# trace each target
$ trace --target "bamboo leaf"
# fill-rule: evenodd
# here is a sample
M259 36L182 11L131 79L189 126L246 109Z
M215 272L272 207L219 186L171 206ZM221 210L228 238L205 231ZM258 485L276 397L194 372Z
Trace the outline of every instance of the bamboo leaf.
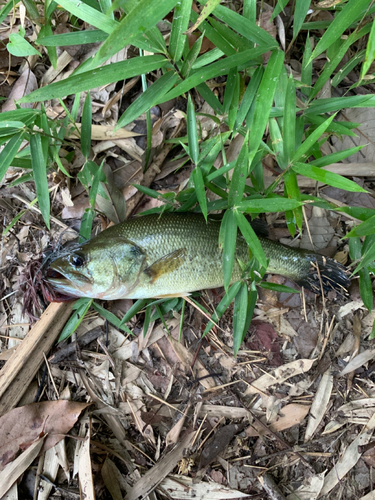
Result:
M254 257L258 260L262 267L267 268L268 263L263 249L257 236L256 235L249 222L246 218L241 212L235 211L235 215L237 224L251 251Z
M187 110L187 123L188 145L189 155L194 164L197 165L199 160L199 145L196 118L194 106L191 97L190 93L188 97Z
M296 163L292 167L295 172L312 179L338 188L353 192L368 192L361 187L356 183L338 174L327 171L311 165L310 164Z
M3 149L0 153L0 182L1 182L9 167L12 163L14 159L15 155L16 155L24 137L24 133L21 132L16 134L11 138Z
M129 44L139 36L149 29L153 27L169 13L177 3L177 0L159 0L155 2L148 0L140 0L136 5L111 32L108 38L99 49L91 63L91 67L95 67L100 65L105 61L118 52L125 46ZM65 3L72 0L64 0Z
M200 207L205 218L207 221L207 200L205 190L205 186L201 168L196 166L192 173L192 175L196 193Z
M46 165L47 163L46 158L43 153L41 137L39 134L33 134L30 138L30 144L31 158L34 178L39 207L41 211L44 220L48 228L50 228L50 203L48 186Z
M159 78L139 97L131 104L119 119L115 129L115 131L122 127L124 127L139 117L144 112L148 110L153 106L161 101L166 93L174 86L178 79L178 75L173 72L167 72Z
M251 130L250 142L251 146L250 153L250 162L253 160L261 143L266 126L269 118L276 89L283 66L284 58L284 53L280 51L274 51L269 60L259 87L255 103L255 113Z
M307 156L308 151L315 146L317 141L326 130L336 115L332 115L331 117L326 120L314 130L298 148L291 160L292 163L298 162L303 156Z
M174 61L177 62L181 59L183 52L185 44L187 41L187 36L183 33L187 30L189 22L192 4L192 0L179 0L176 4L174 11L169 44L169 53Z
M315 59L321 54L342 35L345 31L353 22L361 17L369 6L369 0L349 0L343 7L342 11L338 13L321 38L318 43L311 56L311 59Z
M85 99L82 114L81 124L82 122L81 131L81 150L86 159L89 157L91 148L91 140L92 118L92 112L91 99L90 92L88 92Z
M68 78L41 88L25 96L18 101L19 103L28 102L34 102L52 99L66 96L71 94L73 89L77 93L106 85L136 76L164 67L168 64L168 60L163 56L159 55L143 56L111 64L106 66L69 77Z
M228 291L231 281L234 262L237 237L237 225L235 215L232 210L227 210L224 215L221 225L220 232L222 232L223 242L223 266L224 286L226 291Z
M236 296L234 301L233 318L233 345L234 355L236 356L238 352L246 334L244 330L246 322L247 314L248 298L248 294L247 283L241 283L241 286Z
M238 204L236 208L240 211L247 213L275 212L283 211L288 210L292 210L304 204L300 201L296 200L291 200L281 197L276 198L256 199L247 199Z
M220 2L222 0L208 0L205 4L198 18L195 23L191 26L187 32L188 33L190 34L194 32L200 25L214 10Z

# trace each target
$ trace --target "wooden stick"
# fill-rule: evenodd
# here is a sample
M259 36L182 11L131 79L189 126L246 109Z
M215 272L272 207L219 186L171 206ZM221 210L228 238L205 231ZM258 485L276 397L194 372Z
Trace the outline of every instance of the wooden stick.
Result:
M47 353L51 349L72 311L72 303L51 303L47 308L39 320L32 328L0 371L0 417L15 407L33 379L44 360L43 353Z

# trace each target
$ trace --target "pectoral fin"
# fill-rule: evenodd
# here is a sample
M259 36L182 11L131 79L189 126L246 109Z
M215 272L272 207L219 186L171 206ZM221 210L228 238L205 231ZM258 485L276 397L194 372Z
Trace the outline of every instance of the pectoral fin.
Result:
M151 279L152 284L153 283L162 276L170 273L174 271L180 267L185 261L186 257L186 250L184 247L162 257L156 261L150 266L144 270L144 273L148 275Z

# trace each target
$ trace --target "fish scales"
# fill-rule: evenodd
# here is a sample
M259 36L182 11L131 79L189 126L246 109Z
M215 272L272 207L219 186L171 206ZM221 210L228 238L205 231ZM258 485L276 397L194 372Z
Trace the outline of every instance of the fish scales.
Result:
M223 285L222 251L219 247L220 218L210 215L207 223L201 214L183 213L167 213L162 215L157 214L134 218L112 227L72 251L56 258L52 263L47 278L53 285L57 292L77 297L81 296L105 299L132 298L145 298L187 294L194 291L209 288L215 288ZM333 289L342 290L350 284L346 268L335 261L307 251L295 249L264 238L259 239L269 263L267 271L285 276L311 289L316 293L320 293L322 283L325 290ZM238 233L232 278L232 282L240 279L242 273L238 261L247 262L251 253L243 237ZM318 272L314 266L318 266Z

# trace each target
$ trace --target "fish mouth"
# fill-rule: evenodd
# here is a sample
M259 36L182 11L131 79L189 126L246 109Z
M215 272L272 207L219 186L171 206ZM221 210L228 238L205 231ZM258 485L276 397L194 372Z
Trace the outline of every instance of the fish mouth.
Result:
M78 272L70 271L68 275L58 268L49 267L46 272L45 277L50 283L55 284L60 284L64 285L71 284L73 279L76 278L79 282L92 283L90 279L84 275Z

